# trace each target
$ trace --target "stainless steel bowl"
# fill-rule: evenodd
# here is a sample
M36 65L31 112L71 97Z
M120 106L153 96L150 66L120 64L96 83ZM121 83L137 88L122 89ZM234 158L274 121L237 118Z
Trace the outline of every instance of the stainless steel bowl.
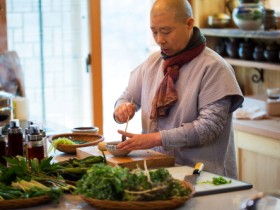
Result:
M210 27L217 28L223 28L227 27L230 23L231 17L229 15L222 13L218 13L220 14L216 14L212 16L208 16L208 24Z

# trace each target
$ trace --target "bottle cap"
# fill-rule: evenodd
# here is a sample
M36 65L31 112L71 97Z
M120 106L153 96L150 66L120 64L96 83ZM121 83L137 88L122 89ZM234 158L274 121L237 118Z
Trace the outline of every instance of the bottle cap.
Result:
M8 133L12 134L11 133L15 134L18 133L22 133L22 130L19 126L19 121L15 119L10 121L10 126L8 130Z
M40 128L39 130L38 126L34 125L30 125L30 132L27 136L27 140L30 141L38 141L42 140L42 136L40 132Z

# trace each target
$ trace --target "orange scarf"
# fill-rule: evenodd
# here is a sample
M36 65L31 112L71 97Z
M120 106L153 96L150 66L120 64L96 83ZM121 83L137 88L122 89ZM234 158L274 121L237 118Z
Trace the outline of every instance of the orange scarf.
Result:
M163 71L164 77L157 90L152 102L152 108L151 112L150 119L155 119L159 116L167 116L172 106L176 103L178 98L177 93L175 86L176 81L179 77L179 70L184 64L189 62L201 53L205 47L206 43L205 37L201 34L198 28L194 27L193 35L189 43L185 49L181 52L173 56L168 57L164 55L163 56L164 61L163 66Z

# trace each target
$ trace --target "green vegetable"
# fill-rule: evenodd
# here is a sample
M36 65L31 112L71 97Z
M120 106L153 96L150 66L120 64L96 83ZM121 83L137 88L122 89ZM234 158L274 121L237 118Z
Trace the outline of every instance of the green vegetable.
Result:
M58 188L51 187L47 187L33 180L30 182L26 182L28 181L20 180L22 181L15 182L13 186L9 186L4 184L5 183L0 183L0 200L4 200L19 199L28 198L45 195L49 195L57 204L59 201L59 199L62 194L62 190Z
M58 144L70 145L74 145L77 144L68 138L62 137L59 138L55 139L54 139L51 144L48 150L48 154L49 153L53 150L54 150L54 153L56 149Z
M13 158L9 158L5 157L5 158L9 166L10 167L0 166L0 182L1 182L7 185L11 185L11 183L17 180L24 180L29 181L32 179L38 181L42 183L47 182L53 185L66 191L72 191L75 187L66 183L64 179L56 172L59 167L58 163L51 163L52 157L46 158L40 161L35 158L30 161L23 157L19 156Z
M59 167L57 170L58 173L65 179L72 181L76 181L82 178L83 175L87 173L87 169L88 171L92 165L98 163L105 163L106 161L104 157L102 156L90 156L83 159L72 158L68 160L56 163L60 166Z
M225 179L221 176L217 177L213 177L212 180L213 181L206 180L208 181L203 181L196 183L199 184L210 184L219 185L228 184L232 183L232 180L227 180Z
M169 199L175 197L180 197L189 195L192 190L184 188L178 180L173 179L168 170L164 169L160 169L149 171L144 171L140 170L130 171L127 168L115 167L103 164L94 164L83 177L82 179L77 182L77 187L75 191L76 194L81 194L85 196L103 200L120 200L127 201L160 200Z

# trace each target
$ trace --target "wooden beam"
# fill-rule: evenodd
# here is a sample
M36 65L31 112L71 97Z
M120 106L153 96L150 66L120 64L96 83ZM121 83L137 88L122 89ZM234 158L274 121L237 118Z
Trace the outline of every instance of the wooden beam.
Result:
M103 108L102 85L102 68L101 45L101 0L95 0L93 1L89 0L89 13L90 43L91 65L91 69L90 73L91 77L92 97L92 101L93 113L92 120L95 126L99 127L99 133L103 135Z
M7 27L6 10L6 0L0 0L0 53L2 53L7 50Z

